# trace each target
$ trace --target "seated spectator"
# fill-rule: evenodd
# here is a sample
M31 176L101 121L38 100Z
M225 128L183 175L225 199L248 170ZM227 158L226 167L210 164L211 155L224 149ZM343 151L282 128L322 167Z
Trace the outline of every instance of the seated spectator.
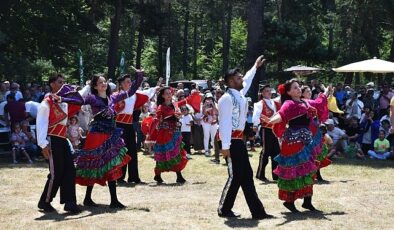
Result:
M12 83L10 86L10 90L5 93L5 97L6 99L8 95L13 94L14 94L15 101L18 101L23 98L23 96L21 92L19 90L19 85L16 83Z
M382 87L382 90L378 99L379 107L379 118L383 117L383 116L388 114L387 112L390 106L390 100L394 95L393 91L392 93L390 87L386 82Z
M67 132L67 137L70 141L74 149L79 149L79 145L81 144L81 138L83 138L83 130L79 125L78 119L76 116L72 116L74 117L69 118L69 122Z
M359 143L355 139L351 139L350 141L349 139L349 143L346 150L345 151L345 156L348 158L354 158L356 157L360 159L365 159L365 155L364 154Z
M37 145L36 135L34 131L32 130L30 130L30 126L28 121L22 121L20 124L22 132L26 135L28 139L25 143L25 148L28 153L32 156L33 156L34 160L40 160L43 158L41 154Z
M385 136L386 139L390 133L391 123L390 125L390 120L384 119L380 121L381 123L379 130L379 131L383 130L384 131L386 135Z
M29 140L27 136L22 132L19 123L14 123L12 126L12 132L10 141L12 145L12 151L13 163L16 164L19 162L16 159L16 154L22 152L28 160L28 161L31 165L33 162L27 152L25 148L26 144Z
M356 92L352 92L350 95L350 99L347 100L345 104L346 111L345 111L347 115L347 118L356 117L359 119L361 118L361 115L364 107L364 103L358 99L357 94Z
M25 107L24 102L17 101L15 100L15 96L14 94L10 94L8 95L7 96L7 103L4 108L4 118L5 118L8 125L11 126L15 123L18 123L26 119Z
M348 125L345 129L346 134L347 134L349 142L350 141L357 141L359 138L361 130L360 129L357 117L351 117Z
M320 128L324 137L324 141L323 144L326 145L328 150L327 157L330 158L334 156L336 152L335 146L333 145L333 141L331 137L328 135L327 131L328 131L326 126L325 125L321 125Z
M362 134L360 135L362 147L363 152L366 153L370 150L374 149L373 148L372 144L374 143L374 140L378 138L380 124L380 120L376 120L375 112L374 111L370 111L366 117L361 121L360 126Z
M2 81L0 84L0 103L6 100L5 98L6 90L6 86Z
M35 121L36 121L37 114L40 103L33 101L28 101L26 102L25 103L25 107L26 117L27 115L26 120L32 125L36 123Z
M369 150L368 152L368 156L369 154L371 158L376 159L385 160L390 157L391 154L390 149L390 145L389 141L385 138L385 133L382 129L379 133L379 138L374 141L374 150Z
M327 134L332 138L333 142L333 146L335 146L336 154L340 155L345 149L346 149L347 145L346 141L348 137L347 136L345 132L337 127L335 127L334 122L332 119L328 119L325 123L327 127Z

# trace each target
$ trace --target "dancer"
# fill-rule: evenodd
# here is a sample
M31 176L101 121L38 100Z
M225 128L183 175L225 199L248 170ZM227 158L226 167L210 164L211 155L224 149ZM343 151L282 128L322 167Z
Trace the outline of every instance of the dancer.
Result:
M127 149L128 149L127 153L132 159L127 165L123 166L122 171L122 176L118 179L118 183L125 183L125 178L128 167L128 178L127 182L132 183L138 184L143 183L139 177L138 166L138 160L136 138L136 133L133 126L133 114L134 110L142 106L152 98L155 94L157 88L151 88L143 91L137 91L133 96L129 97L124 100L117 103L115 109L117 113L116 120L116 126L123 129L122 137L126 144ZM131 88L132 84L131 77L129 74L125 74L118 79L118 82L120 86L120 89L119 93L125 92Z
M280 108L280 103L275 101L271 99L272 94L270 85L265 85L260 89L261 97L262 97L261 101L254 104L253 119L253 124L256 131L259 123L261 123L261 140L263 149L260 154L259 166L256 174L256 178L263 181L268 181L265 175L265 168L268 163L268 158L271 157L272 178L275 182L278 178L277 175L273 172L277 165L277 162L273 160L280 153L280 148L279 143L277 138L272 131L272 125L265 122L261 120L261 116L263 115L269 118L273 116Z
M49 77L49 84L52 93L45 96L39 107L36 123L37 127L37 143L42 149L42 153L49 163L49 169L50 173L47 180L45 187L38 204L38 208L46 212L52 212L56 210L50 204L57 192L60 186L60 203L64 204L64 210L73 213L77 213L81 211L76 204L75 185L75 169L71 153L71 150L66 137L67 133L67 125L68 117L71 117L76 110L72 109L72 106L65 103L58 103L58 98L71 89L70 87L62 87L65 81L64 76L60 74Z
M153 145L154 158L156 163L154 180L159 184L164 183L160 173L171 171L176 172L177 177L176 182L179 183L185 183L186 181L183 177L181 172L187 164L187 159L186 152L183 148L182 144L181 125L179 121L181 114L176 108L185 105L188 100L197 96L199 99L199 94L193 94L187 98L174 104L172 101L172 90L168 87L164 87L159 90L157 97L157 104L156 117L152 121L150 130L146 137L146 145L151 146ZM197 100L197 106L200 106L200 102ZM196 106L191 106L195 109Z
M278 166L274 172L278 175L279 199L284 201L284 206L292 212L298 212L294 203L295 200L305 198L302 207L314 211L317 209L312 205L313 183L313 178L317 169L315 161L318 154L321 150L323 142L323 136L319 128L319 124L325 121L328 117L327 94L332 91L331 87L325 89L325 93L320 93L317 99L313 100L307 100L301 99L301 89L297 80L293 79L278 87L281 95L281 100L282 106L278 112L274 116L270 118L262 116L263 121L271 124L275 124L273 130L276 136L280 138L281 148L281 153L274 159L278 162Z
M219 116L219 130L222 148L222 155L226 158L228 169L228 179L223 190L219 204L218 213L219 217L239 217L240 215L232 211L233 206L239 189L241 187L250 210L252 214L252 219L260 219L271 218L272 216L266 213L262 203L259 199L254 185L253 176L253 172L250 164L247 150L243 138L243 131L245 127L247 110L247 102L245 95L250 87L256 71L264 62L263 55L257 58L253 67L243 76L238 69L233 69L228 71L225 76L225 81L228 88L226 92L220 99L218 104Z
M108 182L111 199L110 208L124 208L125 206L118 201L116 190L116 180L122 176L122 167L129 162L130 157L127 153L127 149L123 140L121 137L122 133L122 129L115 126L115 115L114 108L116 103L134 95L143 79L143 72L138 70L136 74L136 79L128 90L115 95L110 95L110 88L105 77L100 75L94 75L89 85L84 87L80 92L83 97L82 103L91 105L94 119L90 122L89 129L83 149L76 151L77 158L76 159L76 183L87 187L83 204L86 206L97 206L91 197L92 190L95 183L103 186ZM86 91L91 91L91 95L85 96Z

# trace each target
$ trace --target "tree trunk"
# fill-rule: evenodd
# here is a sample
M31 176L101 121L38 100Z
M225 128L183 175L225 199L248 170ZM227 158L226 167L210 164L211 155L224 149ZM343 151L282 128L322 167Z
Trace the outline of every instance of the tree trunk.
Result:
M262 38L263 32L263 20L265 0L251 0L246 10L248 16L247 20L248 26L247 24L248 30L247 43L246 66L246 70L250 69L254 64L257 57L263 53L263 42ZM259 88L259 83L262 77L263 72L261 67L257 72L253 80L252 85L248 93L254 102L257 101L257 97Z
M143 24L143 19L141 15L140 17L140 21L139 30L138 39L136 55L136 67L137 69L141 68L141 59L143 47L143 34L142 30Z
M165 78L163 71L163 37L161 29L160 30L158 37L158 76L161 77Z
M117 61L117 55L119 43L119 33L122 9L122 0L117 0L115 6L115 14L111 19L111 29L109 45L108 57L107 61L108 69L108 78L115 78L116 65Z
M198 41L197 37L198 21L198 17L199 16L195 15L193 29L193 79L197 79L198 75L197 72L197 57Z
M185 5L186 3L186 8L184 25L183 42L183 57L182 64L183 76L186 80L187 79L188 73L188 36L189 18L189 13L190 15L189 8L189 0L186 0Z
M231 31L232 11L232 1L230 0L228 1L227 2L226 9L223 14L223 62L222 72L223 74L224 75L228 69L229 63L229 56L231 37ZM226 12L227 10L227 19L226 16Z

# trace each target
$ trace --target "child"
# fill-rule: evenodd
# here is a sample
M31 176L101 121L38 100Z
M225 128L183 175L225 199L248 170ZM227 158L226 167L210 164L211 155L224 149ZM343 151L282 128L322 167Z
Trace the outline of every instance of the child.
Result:
M24 147L27 152L33 156L34 161L39 161L44 160L44 159L39 151L38 146L35 144L37 143L36 138L35 132L32 130L30 130L30 126L28 121L27 120L20 122L21 131L27 136L27 140Z
M191 156L190 143L191 131L191 127L193 118L192 117L189 113L189 110L187 106L182 106L181 109L182 116L180 119L181 124L182 141L183 141L185 145L185 149L187 153L187 157L188 159L192 159Z
M80 140L83 136L82 135L83 131L81 127L79 125L78 118L75 116L74 116L69 119L69 123L67 133L68 138L70 141L74 149L79 149L79 146L81 142Z
M149 103L145 103L142 107L141 110L141 114L140 112L139 119L140 126L142 129L142 124L143 120L149 116L150 116L149 109L149 105L150 107ZM142 133L142 143L144 143L146 137L143 131ZM144 153L148 152L147 151L145 144L144 147Z
M28 137L22 132L19 123L14 123L12 127L13 129L13 133L12 131L10 142L11 140L12 147L12 151L13 163L16 164L19 162L16 159L16 153L18 152L22 152L28 160L28 161L31 165L33 162L25 149L25 143L29 141Z
M365 159L365 156L362 150L360 144L356 141L358 140L353 139L349 139L349 144L345 151L345 156L349 158L353 158L356 157L360 159Z
M368 151L368 155L372 158L378 159L385 160L391 155L390 150L390 145L389 141L385 138L385 131L381 130L379 133L379 138L374 141L374 150L370 150Z

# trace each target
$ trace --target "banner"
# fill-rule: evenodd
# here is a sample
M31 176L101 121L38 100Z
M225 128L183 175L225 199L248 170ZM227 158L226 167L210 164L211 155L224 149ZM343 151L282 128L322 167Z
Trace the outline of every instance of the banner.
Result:
M121 55L120 63L119 67L120 75L121 77L125 72L125 54L123 51Z
M80 81L80 85L83 86L84 84L84 74L83 61L82 52L79 48L78 53L79 69Z
M168 47L166 55L166 86L168 86L170 75L170 47Z

